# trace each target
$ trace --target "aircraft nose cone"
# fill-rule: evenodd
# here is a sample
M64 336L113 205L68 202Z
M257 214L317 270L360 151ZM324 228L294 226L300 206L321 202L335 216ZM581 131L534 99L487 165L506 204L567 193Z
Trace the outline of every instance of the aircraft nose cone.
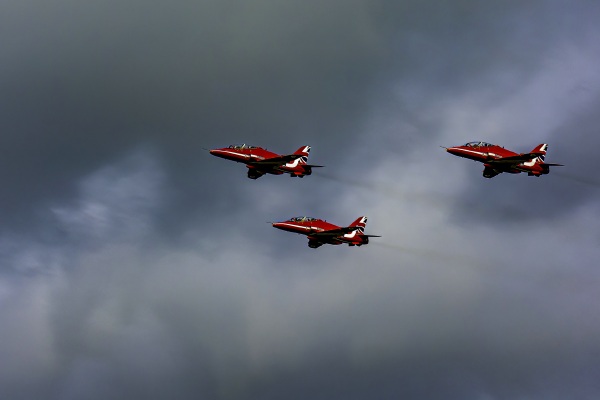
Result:
M219 157L225 157L226 153L221 149L213 149L208 152L212 155Z
M275 228L282 229L282 223L280 222L273 222L272 225Z
M450 148L446 148L446 151L451 154L457 155L461 153L459 149L456 147L448 147Z

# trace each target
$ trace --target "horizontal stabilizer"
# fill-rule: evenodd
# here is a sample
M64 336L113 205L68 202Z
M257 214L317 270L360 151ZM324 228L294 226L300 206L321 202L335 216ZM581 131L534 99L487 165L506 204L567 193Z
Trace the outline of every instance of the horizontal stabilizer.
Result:
M383 237L380 235L370 235L364 234L361 236L368 237Z
M304 167L318 168L325 167L322 165L317 165L307 164L303 164Z
M564 166L563 164L553 163L545 163L542 165L551 166Z

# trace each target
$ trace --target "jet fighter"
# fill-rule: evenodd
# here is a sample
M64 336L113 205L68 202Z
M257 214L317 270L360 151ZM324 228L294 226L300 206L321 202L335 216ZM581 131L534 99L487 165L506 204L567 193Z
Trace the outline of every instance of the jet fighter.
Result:
M531 176L541 177L541 175L548 174L550 170L550 166L563 166L562 164L548 163L544 162L548 144L541 144L537 146L529 153L518 153L508 150L503 147L480 141L475 141L459 146L446 148L446 151L454 155L484 163L483 177L487 178L491 178L503 172L515 174L524 172Z
M210 150L210 154L219 157L238 162L245 163L248 169L248 178L253 179L257 179L265 174L280 175L286 173L293 177L297 177L302 178L306 175L312 175L312 168L323 166L307 164L309 154L311 146L302 146L295 153L288 155L279 155L260 147L252 146L243 144L241 145L230 145L229 147Z
M381 237L377 235L368 235L364 234L364 230L367 220L367 216L362 216L357 219L347 227L341 227L316 218L303 216L301 217L295 217L283 222L273 222L272 226L279 229L295 233L307 235L308 239L308 246L311 248L317 248L325 244L339 245L346 243L350 246L359 246L369 244L369 237Z

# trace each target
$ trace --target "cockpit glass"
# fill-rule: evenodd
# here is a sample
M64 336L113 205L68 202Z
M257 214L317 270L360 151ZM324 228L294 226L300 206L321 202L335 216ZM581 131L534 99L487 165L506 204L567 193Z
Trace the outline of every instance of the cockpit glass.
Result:
M317 219L310 217L302 216L300 217L294 217L289 220L295 222L311 221L315 221Z
M246 149L255 149L259 147L250 145L243 144L239 145L229 145L228 148L233 149L239 150Z
M486 147L493 146L492 144L485 142L477 141L473 141L475 142L469 142L464 145L466 147L475 147L473 148L482 147Z

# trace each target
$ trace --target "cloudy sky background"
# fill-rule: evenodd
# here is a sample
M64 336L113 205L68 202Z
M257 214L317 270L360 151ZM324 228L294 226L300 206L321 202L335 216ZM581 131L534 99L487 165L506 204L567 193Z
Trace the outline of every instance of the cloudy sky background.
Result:
M596 1L300 1L105 1L101 2L20 0L0 4L0 397L28 399L173 398L255 399L408 398L450 399L596 399L600 394L600 271L600 184L597 155L600 138L600 4ZM540 143L550 143L547 161L567 164L542 178L503 174L491 180L481 178L482 165L448 155L440 148L474 140L494 142L524 153ZM310 144L311 162L327 166L303 180L276 175L250 181L243 166L212 157L202 149L246 142L284 154ZM327 246L309 250L303 237L275 230L264 222L310 214L342 225L368 214L367 233L384 235L365 247Z

